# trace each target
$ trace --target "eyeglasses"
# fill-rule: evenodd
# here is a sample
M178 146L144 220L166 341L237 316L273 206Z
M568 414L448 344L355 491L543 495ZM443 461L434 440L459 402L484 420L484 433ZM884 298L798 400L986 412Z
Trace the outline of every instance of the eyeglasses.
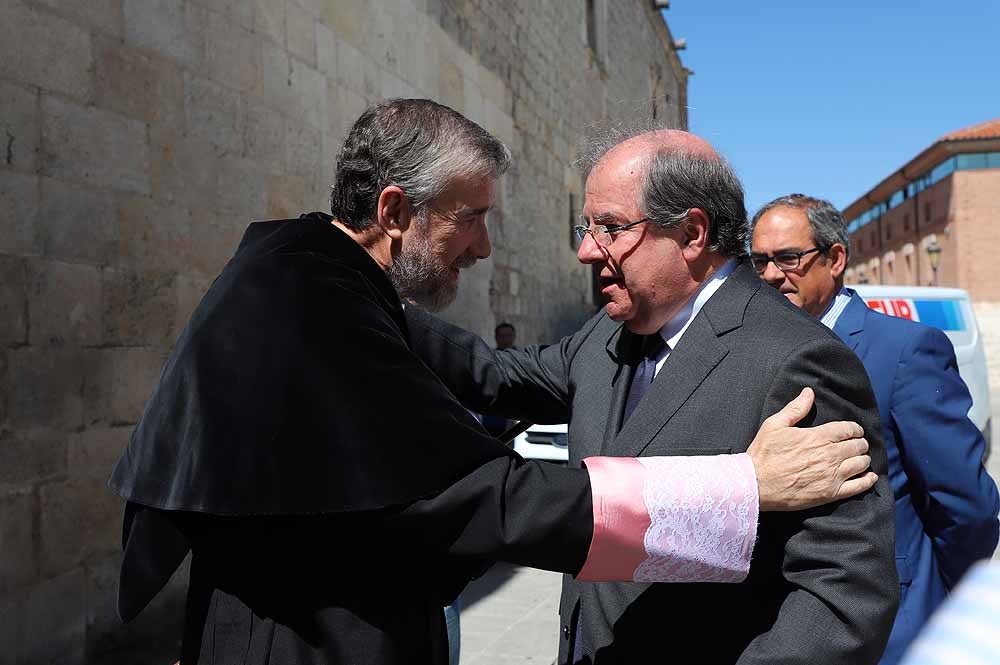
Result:
M573 227L573 231L581 241L583 240L588 233L590 234L599 247L608 247L613 242L615 233L626 230L643 223L650 221L649 217L619 225L607 225L591 227L586 225L578 225ZM580 220L586 222L586 218L581 215Z
M755 270L760 274L766 271L768 263L773 262L778 269L784 272L796 270L800 267L802 257L815 252L824 252L825 250L815 246L814 248L797 252L793 251L786 251L771 255L756 253L750 254L750 260Z

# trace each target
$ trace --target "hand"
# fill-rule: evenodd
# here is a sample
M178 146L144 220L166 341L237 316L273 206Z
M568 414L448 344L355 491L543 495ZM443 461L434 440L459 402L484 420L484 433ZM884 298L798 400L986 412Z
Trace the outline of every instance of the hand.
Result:
M872 472L863 473L869 468L868 443L863 437L863 429L857 423L837 421L810 428L793 428L811 409L815 397L811 388L804 388L799 395L782 409L764 421L748 452L754 464L758 483L761 511L790 511L806 509L859 494L872 488L878 476Z

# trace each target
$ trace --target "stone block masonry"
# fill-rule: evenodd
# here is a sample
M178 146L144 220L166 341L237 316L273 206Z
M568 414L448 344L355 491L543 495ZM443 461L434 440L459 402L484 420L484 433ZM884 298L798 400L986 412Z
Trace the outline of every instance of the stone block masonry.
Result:
M600 124L653 115L669 126L684 127L686 78L660 15L643 0L542 2L535 0L108 0L6 0L0 4L0 634L0 663L174 662L187 575L183 570L139 620L123 627L114 616L122 505L104 486L174 342L197 303L234 250L248 222L326 208L337 152L350 125L369 104L391 96L429 96L468 115L512 146L515 164L498 189L497 209L488 219L494 254L464 276L459 298L445 315L490 339L499 319L515 323L521 342L550 341L593 313L589 269L577 263L570 228L582 206L582 179L574 165L581 136ZM588 43L587 4L594 7L594 41Z

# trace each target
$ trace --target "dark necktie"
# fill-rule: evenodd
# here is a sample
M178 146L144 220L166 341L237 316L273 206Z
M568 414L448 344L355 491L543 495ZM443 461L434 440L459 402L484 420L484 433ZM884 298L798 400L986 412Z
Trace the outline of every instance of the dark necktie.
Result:
M650 386L655 376L657 359L667 345L659 332L646 336L641 347L641 357L635 369L625 407L622 422L623 426L638 405Z

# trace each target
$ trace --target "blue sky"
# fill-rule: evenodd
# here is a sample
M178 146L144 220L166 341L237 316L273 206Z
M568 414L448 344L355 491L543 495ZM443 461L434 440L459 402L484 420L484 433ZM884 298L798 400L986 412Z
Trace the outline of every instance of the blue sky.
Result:
M674 0L665 15L674 38L687 38L687 50L679 52L685 65L696 72L689 80L689 129L713 143L734 165L746 185L749 214L771 198L795 191L826 197L842 209L945 133L1000 116L1000 0L890 1L883 0L826 2L802 1Z

